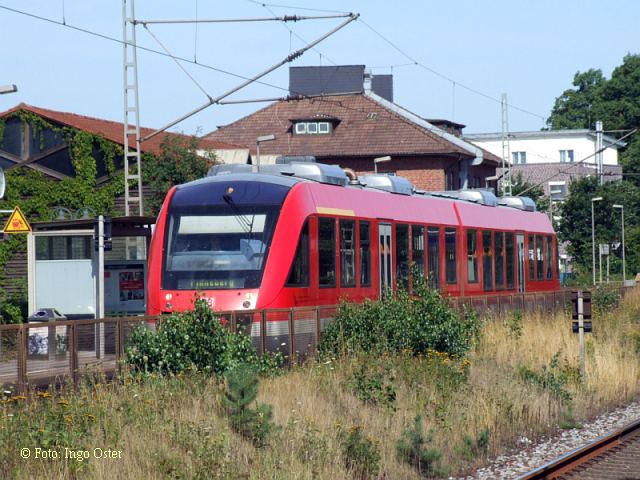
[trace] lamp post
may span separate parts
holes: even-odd
[[[595,233],[594,210],[594,204],[595,202],[603,200],[603,197],[595,197],[591,199],[591,217],[592,223],[591,221],[592,239],[592,281],[594,287],[596,284],[595,261]]]
[[[271,135],[266,135],[257,137],[256,142],[257,149],[256,158],[256,162],[259,168],[260,164],[260,143],[270,141],[276,140],[276,136],[273,134],[269,134]]]
[[[374,158],[374,173],[377,174],[378,172],[377,167],[378,163],[387,162],[391,161],[391,156],[382,156],[384,157],[380,157]]]
[[[624,206],[622,205],[614,204],[612,208],[621,210],[621,219],[622,241],[622,255],[623,277],[623,287],[626,282],[626,275],[625,252],[625,239],[624,216]]]
[[[8,85],[0,86],[0,94],[5,94],[17,92],[17,86],[12,84],[13,85]]]

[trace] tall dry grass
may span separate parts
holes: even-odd
[[[628,294],[618,309],[594,318],[594,332],[587,337],[587,376],[583,383],[578,380],[578,337],[571,333],[571,321],[566,314],[545,315],[540,313],[525,315],[521,321],[513,314],[487,319],[481,339],[469,357],[469,364],[439,354],[417,357],[409,353],[385,357],[353,357],[321,360],[297,367],[280,376],[261,381],[259,401],[273,405],[275,421],[280,427],[267,448],[257,449],[230,429],[221,400],[225,386],[218,380],[196,376],[135,380],[127,376],[122,384],[90,383],[76,392],[59,392],[52,397],[5,403],[0,421],[0,440],[5,448],[14,448],[14,458],[3,456],[1,478],[169,478],[338,479],[353,478],[345,463],[339,433],[357,425],[380,448],[381,477],[397,479],[418,479],[417,470],[397,458],[395,444],[417,413],[422,415],[426,431],[434,432],[431,446],[440,450],[452,473],[468,471],[482,464],[489,457],[514,446],[521,435],[531,438],[557,429],[560,424],[585,421],[597,414],[638,398],[640,390],[640,288]],[[42,413],[55,408],[60,398],[69,400],[68,413],[90,411],[96,417],[89,432],[76,441],[83,448],[115,448],[123,451],[122,460],[90,460],[80,467],[72,462],[21,460],[17,455],[21,435],[43,426]],[[364,365],[381,373],[397,393],[392,408],[361,401],[354,394],[353,379]],[[561,399],[553,389],[526,379],[522,369],[541,375],[546,371],[566,379],[560,388],[572,396],[570,402]],[[485,429],[489,432],[489,450],[471,452],[464,446],[478,438]],[[8,414],[19,415],[23,424],[19,429]],[[549,367],[555,355],[558,367]]]

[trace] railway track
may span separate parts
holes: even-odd
[[[518,480],[550,480],[554,479],[607,480],[640,480],[640,419],[625,426],[584,446],[570,452],[518,478]]]

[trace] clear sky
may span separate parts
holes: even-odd
[[[640,53],[640,0],[588,0],[488,1],[375,0],[347,1],[276,0],[268,7],[252,0],[136,0],[136,19],[197,19],[267,17],[275,15],[326,15],[317,9],[358,12],[362,16],[291,64],[295,65],[365,64],[375,73],[394,74],[394,101],[426,118],[448,118],[467,125],[466,133],[501,131],[501,106],[496,100],[505,92],[510,103],[530,113],[509,108],[510,131],[540,130],[557,96],[570,85],[575,72],[599,67],[607,77],[627,53]],[[122,44],[0,8],[0,85],[17,84],[19,92],[0,96],[0,110],[5,110],[21,102],[52,109],[123,121]],[[149,29],[173,54],[245,77],[261,72],[342,22],[342,18],[311,21],[183,25],[149,25]],[[170,58],[143,51],[139,52],[140,110],[142,126],[162,127],[206,102],[207,98]],[[0,7],[16,9],[122,40],[122,13],[121,0],[0,0]],[[261,108],[265,103],[211,107],[179,124],[176,129],[189,133],[210,131]],[[255,84],[231,96],[230,100],[268,98],[286,95],[289,71],[286,65],[262,79],[271,86]],[[241,83],[242,79],[193,64],[184,66],[210,96],[215,97]],[[160,51],[162,48],[142,26],[137,27],[138,44]]]

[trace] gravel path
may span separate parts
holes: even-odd
[[[529,438],[521,437],[518,441],[518,450],[505,455],[501,455],[492,460],[487,467],[480,469],[471,476],[461,477],[457,480],[514,479],[554,459],[627,424],[640,418],[640,403],[635,402],[625,407],[622,407],[597,417],[593,422],[584,425],[581,429],[562,430],[549,438],[543,437],[539,442],[534,444]]]

